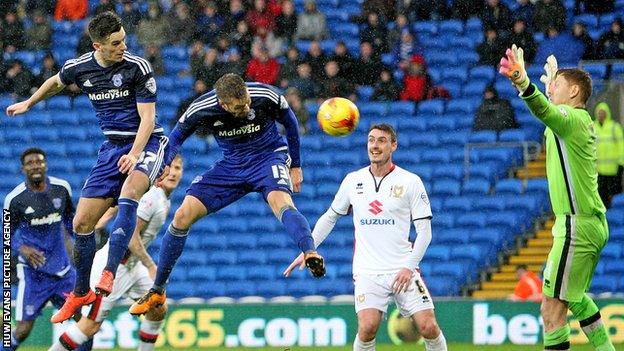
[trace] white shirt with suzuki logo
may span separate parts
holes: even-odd
[[[432,217],[428,196],[419,176],[394,165],[390,172],[385,177],[374,177],[368,167],[349,173],[343,181],[331,205],[331,209],[339,215],[346,215],[352,207],[355,232],[355,243],[353,263],[353,274],[363,273],[370,274],[383,274],[397,272],[404,267],[412,250],[412,245],[409,239],[410,226],[414,220]]]

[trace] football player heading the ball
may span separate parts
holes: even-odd
[[[586,110],[586,103],[592,92],[592,82],[588,73],[578,68],[558,69],[554,56],[549,57],[545,66],[546,73],[540,80],[545,83],[550,102],[530,81],[525,70],[522,49],[513,44],[500,61],[500,73],[508,77],[517,89],[534,116],[546,125],[546,166],[550,197],[553,211],[556,217],[553,229],[553,245],[549,254],[543,274],[543,298],[541,312],[544,322],[544,350],[570,350],[570,329],[566,317],[568,308],[578,320],[584,332],[596,350],[615,351],[602,321],[598,307],[587,294],[600,254],[608,239],[608,226],[605,215],[606,210],[597,191],[596,149],[592,118]]]

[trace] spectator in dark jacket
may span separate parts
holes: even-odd
[[[559,0],[539,0],[535,6],[533,22],[535,31],[546,32],[552,25],[560,32],[565,28],[566,16],[565,8]]]
[[[276,26],[275,35],[280,38],[284,40],[288,44],[292,44],[297,28],[297,20],[298,18],[293,4],[291,0],[287,0],[282,3],[282,12],[277,16],[276,21]]]
[[[592,38],[590,37],[584,24],[579,22],[575,22],[572,28],[572,34],[578,41],[582,42],[584,46],[584,50],[582,58],[584,60],[593,60],[595,57],[595,44]]]
[[[289,82],[297,76],[297,69],[298,65],[302,62],[299,51],[295,46],[291,46],[286,53],[286,59],[281,66],[280,71],[278,78],[278,84],[283,90],[289,86]]]
[[[108,0],[100,0],[99,3],[95,9],[93,13],[94,16],[104,12],[109,11],[116,12],[115,4],[112,1]]]
[[[334,61],[328,61],[325,66],[325,77],[322,82],[320,87],[319,96],[320,98],[339,97],[349,98],[354,102],[356,98],[355,89],[354,85],[349,82],[345,79],[338,76],[339,69],[338,64]]]
[[[499,132],[505,129],[514,129],[519,127],[515,117],[514,111],[509,101],[499,97],[497,92],[494,87],[490,85],[484,90],[484,99],[481,105],[477,110],[474,123],[473,130],[477,131],[486,130],[493,130]]]
[[[310,64],[312,71],[313,76],[318,79],[322,78],[325,65],[327,61],[327,57],[323,52],[318,41],[312,41],[309,49],[304,61]]]
[[[355,67],[356,61],[349,53],[345,43],[342,41],[338,41],[335,47],[334,54],[329,59],[339,64],[339,76],[348,80],[349,81],[353,81],[356,75],[354,71]]]
[[[241,0],[230,0],[227,11],[224,10],[225,23],[223,27],[224,33],[230,35],[236,32],[238,23],[245,20],[246,13],[245,9]]]
[[[5,52],[13,52],[19,50],[23,48],[25,43],[24,30],[23,23],[19,19],[14,11],[10,11],[5,15],[5,19],[1,29],[2,35],[4,43],[4,48]]]
[[[7,84],[7,92],[19,97],[26,97],[30,96],[33,85],[35,79],[32,73],[24,66],[22,62],[18,60],[15,60],[8,64],[8,69],[6,72],[5,77]]]
[[[36,9],[33,14],[33,23],[31,27],[27,31],[28,44],[28,48],[32,50],[42,50],[50,48],[52,29],[46,18],[42,12]]]
[[[398,14],[395,23],[394,27],[388,31],[388,39],[387,41],[389,48],[395,48],[400,42],[402,36],[405,30],[411,31],[409,20],[405,14]]]
[[[165,74],[165,69],[160,48],[154,45],[148,45],[145,49],[145,57],[150,63],[152,67],[155,76],[161,76]]]
[[[495,28],[501,35],[506,34],[509,30],[511,26],[511,13],[508,7],[499,0],[487,0],[485,9],[482,13],[481,16],[484,28]]]
[[[597,49],[597,53],[601,53],[600,58],[605,59],[620,59],[624,58],[624,32],[622,32],[622,22],[620,19],[616,19],[611,25],[610,30],[601,36],[598,42]]]
[[[574,14],[577,15],[581,13],[581,12],[586,13],[601,14],[610,13],[614,11],[615,4],[615,0],[575,0]],[[585,5],[583,6],[584,11],[581,11],[581,4]]]
[[[76,47],[76,52],[77,56],[79,56],[83,54],[94,50],[93,47],[91,39],[88,33],[88,26],[85,26],[83,31],[80,37]]]
[[[453,18],[464,20],[464,21],[471,17],[480,16],[483,12],[485,8],[485,2],[482,0],[455,0],[452,5],[451,10],[451,14]]]
[[[523,48],[524,52],[524,58],[526,62],[531,63],[533,62],[537,49],[537,45],[532,34],[528,32],[527,28],[523,19],[516,19],[514,23],[513,28],[511,34],[507,38],[507,43],[505,47],[511,47],[513,43],[519,47]]]
[[[202,65],[198,67],[196,76],[198,80],[205,82],[208,86],[212,87],[217,80],[220,76],[222,68],[222,64],[217,61],[218,55],[218,51],[213,48],[208,49],[203,57]]]
[[[214,2],[210,1],[204,8],[204,10],[197,20],[199,32],[199,34],[203,42],[211,44],[214,43],[216,38],[218,37],[225,22],[223,18],[217,13],[217,8]]]
[[[121,19],[123,27],[127,34],[133,34],[137,31],[139,23],[141,19],[141,14],[139,10],[135,8],[131,0],[123,0],[122,3],[122,12],[118,15]]]
[[[380,56],[382,52],[383,53],[388,51],[387,44],[387,29],[386,25],[379,20],[379,16],[375,13],[369,13],[367,23],[364,28],[360,32],[360,42],[368,42],[372,44],[376,55]]]
[[[479,60],[479,64],[486,65],[490,65],[494,66],[498,64],[500,60],[506,49],[503,41],[499,38],[498,33],[495,28],[487,28],[485,31],[485,41],[476,48],[480,58]]]
[[[183,2],[178,2],[175,6],[169,16],[170,32],[170,42],[174,44],[188,44],[194,37],[196,35],[197,29],[196,23],[191,15],[189,6]]]
[[[291,80],[289,86],[292,87],[297,88],[301,95],[304,100],[308,100],[315,97],[319,89],[317,81],[313,78],[312,74],[312,70],[310,64],[306,62],[302,62],[297,68],[297,77]]]
[[[44,57],[40,73],[36,77],[34,86],[39,86],[45,82],[49,78],[55,75],[60,71],[59,67],[51,53],[49,53]]]
[[[295,88],[288,88],[285,92],[284,96],[295,115],[298,121],[299,129],[300,134],[304,135],[309,133],[310,128],[309,121],[309,114],[305,106],[299,91]]]
[[[444,0],[400,0],[398,5],[402,12],[410,15],[410,20],[414,21],[433,20],[442,20],[448,17],[449,10],[447,6],[448,1]]]
[[[379,101],[399,101],[400,87],[396,83],[393,76],[392,72],[388,69],[384,68],[381,72],[379,81],[374,85],[374,91],[372,96],[372,100]]]
[[[249,31],[249,27],[245,21],[239,21],[236,27],[236,32],[230,35],[230,38],[233,44],[239,49],[241,57],[245,60],[249,59],[251,55],[251,49],[252,43],[254,39]]]
[[[534,9],[534,4],[529,0],[517,0],[518,5],[512,12],[511,16],[513,21],[519,20],[523,20],[527,27],[532,28],[533,23]]]
[[[354,67],[358,70],[353,76],[356,84],[361,85],[367,85],[372,86],[378,79],[383,66],[378,57],[374,55],[373,46],[367,42],[362,42],[360,46],[360,57],[356,59]]]

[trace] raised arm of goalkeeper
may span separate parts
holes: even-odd
[[[513,45],[512,48],[507,49],[505,57],[501,58],[499,72],[511,80],[512,84],[519,90],[521,98],[525,101],[531,112],[555,133],[564,138],[583,124],[580,118],[580,114],[574,113],[577,108],[584,109],[587,100],[591,95],[591,79],[588,73],[577,68],[563,69],[558,69],[555,57],[551,55],[544,66],[546,74],[539,79],[545,84],[549,100],[544,94],[540,92],[536,85],[531,83],[527,75],[523,58],[523,50]]]

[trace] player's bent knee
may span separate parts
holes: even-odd
[[[145,174],[140,171],[133,171],[128,177],[124,183],[121,192],[120,197],[125,198],[130,198],[138,201],[149,188],[149,178]]]
[[[77,213],[74,217],[72,223],[74,232],[80,234],[89,233],[94,230],[96,222],[94,222],[90,215],[86,214],[81,214]]]
[[[428,339],[432,339],[436,338],[439,334],[439,328],[435,319],[431,318],[429,318],[419,324],[418,327],[420,333],[424,338]]]
[[[370,341],[374,339],[377,331],[377,327],[379,327],[374,323],[365,322],[360,324],[358,328],[358,333],[361,340],[365,342]]]

